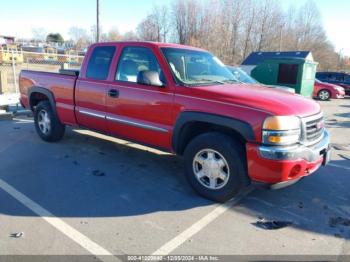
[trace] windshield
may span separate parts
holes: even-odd
[[[239,82],[235,77],[218,58],[207,52],[186,49],[170,48],[161,48],[162,51],[169,65],[174,76],[179,83],[185,85],[193,85],[224,84],[230,82]]]
[[[227,66],[227,67],[233,74],[238,80],[244,83],[251,84],[259,84],[259,82],[257,81],[240,68],[231,66]]]

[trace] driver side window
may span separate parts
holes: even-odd
[[[119,81],[130,82],[136,83],[137,81],[138,74],[143,71],[157,71],[161,76],[161,70],[158,62],[155,56],[151,50],[147,48],[141,47],[126,47],[123,51],[118,64],[117,71],[115,76],[115,80]]]

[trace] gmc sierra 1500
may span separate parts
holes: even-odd
[[[206,51],[196,48],[174,44],[143,42],[94,43],[89,49],[84,59],[80,72],[66,71],[59,73],[48,73],[23,70],[20,76],[21,101],[24,106],[34,111],[35,127],[40,137],[46,141],[59,141],[63,136],[66,125],[88,128],[184,156],[185,173],[189,182],[196,191],[203,196],[216,201],[225,201],[233,197],[245,186],[251,183],[262,184],[274,189],[289,185],[310,174],[329,161],[329,136],[324,126],[323,117],[320,107],[316,102],[301,96],[267,88],[241,84],[219,59]]]

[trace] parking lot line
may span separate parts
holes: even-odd
[[[34,120],[30,119],[23,119],[17,118],[13,118],[12,120],[17,122],[14,123],[34,123]]]
[[[111,260],[112,253],[111,253],[91,240],[87,237],[66,223],[62,220],[56,217],[51,213],[47,210],[32,200],[1,179],[0,180],[0,188],[6,192],[18,201],[31,210],[61,232],[92,254],[98,257],[102,260],[106,260],[106,257],[102,256],[108,256],[108,261],[112,261]],[[116,261],[120,261],[115,257],[114,257]]]
[[[251,186],[247,188],[240,194],[235,198],[223,204],[218,205],[215,209],[206,215],[184,231],[175,237],[158,249],[151,255],[168,255],[174,250],[193,236],[199,232],[217,218],[238,203],[246,196],[254,190],[254,187]]]

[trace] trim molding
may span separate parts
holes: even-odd
[[[106,117],[106,116],[101,114],[95,113],[89,111],[83,110],[79,110],[79,113],[95,117],[105,119]]]
[[[161,132],[168,132],[168,130],[164,128],[161,128],[156,126],[145,124],[138,122],[128,120],[118,117],[107,116],[102,114],[95,113],[88,110],[82,110],[78,109],[79,113],[94,117],[104,119],[111,121],[120,123],[132,126],[139,127],[145,129]]]
[[[152,125],[144,124],[137,122],[127,120],[115,117],[113,117],[107,116],[106,119],[109,120],[120,123],[125,124],[142,128],[146,129],[151,130],[162,132],[168,132],[168,130],[163,128],[157,127]]]

